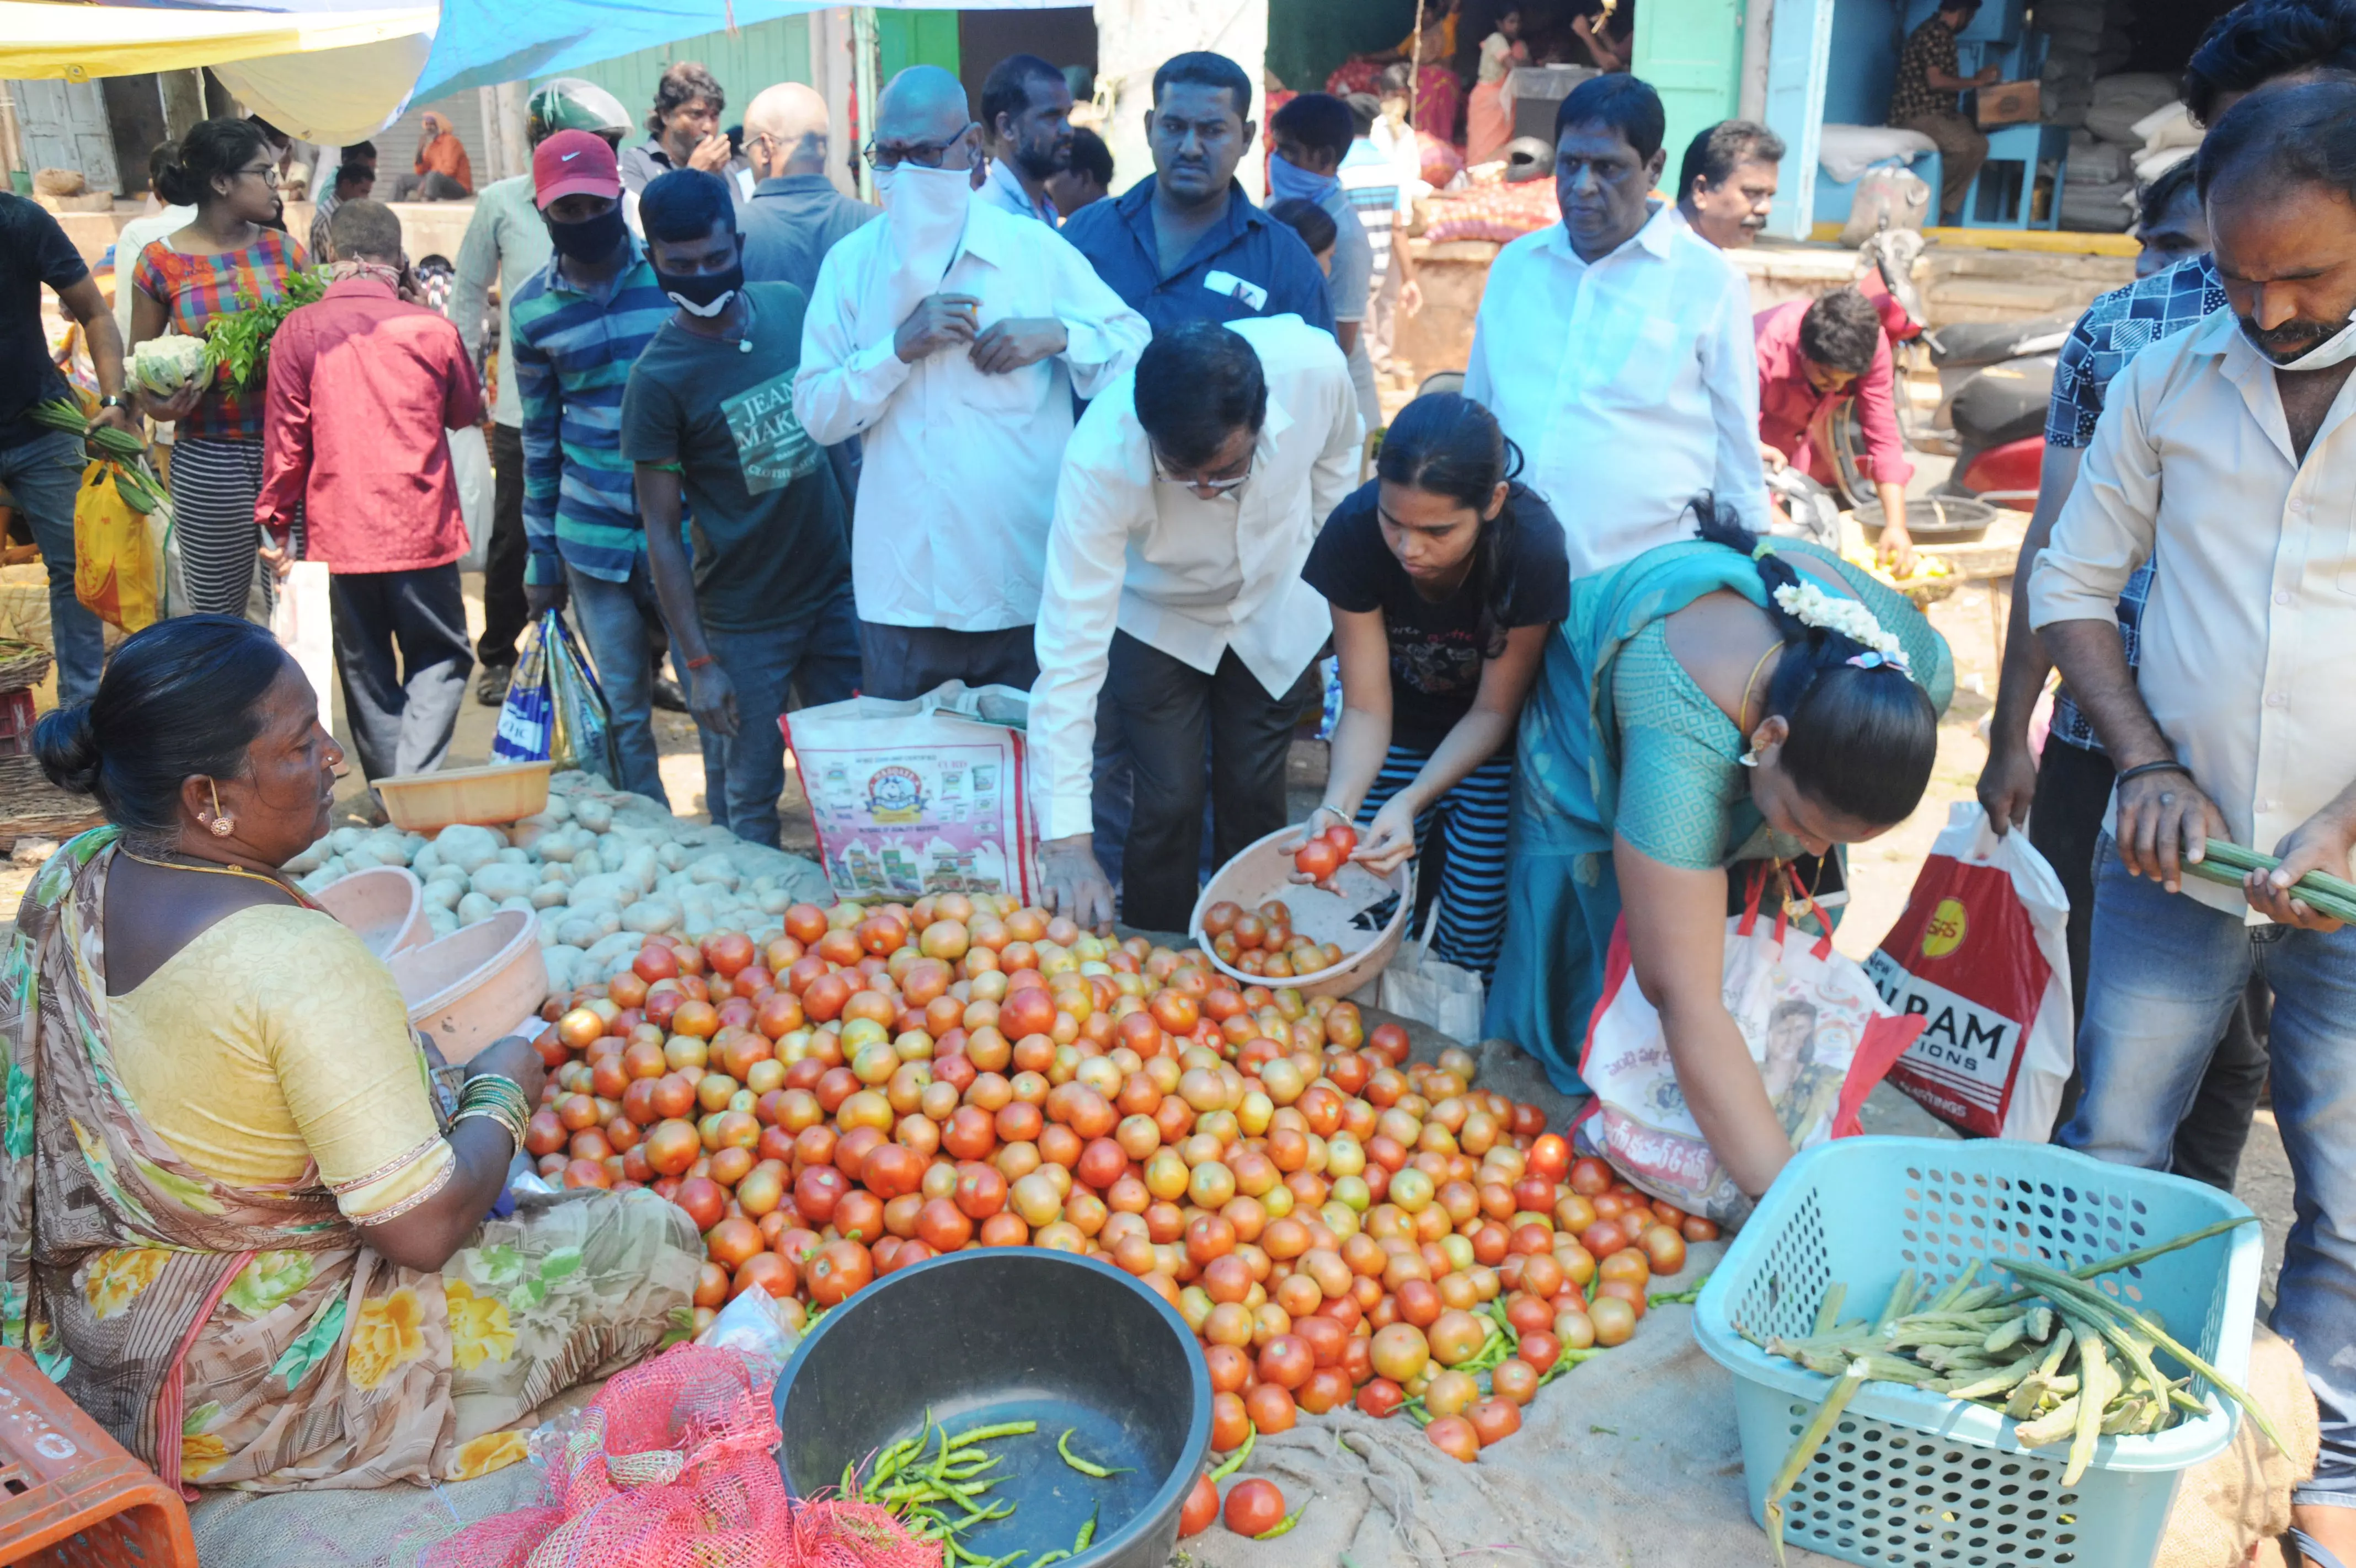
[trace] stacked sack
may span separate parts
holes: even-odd
[[[2147,144],[2155,128],[2166,123],[2169,146],[2187,148],[2198,145],[2199,133],[2177,99],[2176,81],[2159,73],[2118,73],[2095,79],[2082,128],[2072,132],[2060,216],[2062,229],[2087,232],[2121,232],[2133,226],[2136,190],[2173,159],[2151,160],[2155,147]]]
[[[2036,28],[2047,37],[2047,52],[2040,74],[2042,122],[2078,128],[2085,125],[2093,105],[2096,80],[2117,69],[2128,59],[2133,46],[2126,31],[2127,5],[2125,0],[2040,0],[2036,14]],[[2073,150],[2071,179],[2077,178]]]

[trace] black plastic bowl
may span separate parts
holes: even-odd
[[[991,1248],[950,1253],[889,1275],[827,1315],[789,1361],[777,1383],[781,1476],[793,1496],[818,1497],[839,1489],[846,1464],[865,1469],[881,1448],[919,1433],[928,1416],[951,1433],[1022,1419],[1038,1423],[1035,1435],[990,1444],[1006,1478],[985,1499],[1013,1499],[1015,1512],[959,1538],[982,1557],[1068,1550],[1092,1513],[1098,1520],[1090,1548],[1069,1558],[1069,1568],[1164,1568],[1174,1546],[1181,1510],[1208,1450],[1212,1392],[1202,1351],[1177,1312],[1130,1275],[1104,1263],[1041,1248]],[[1055,1447],[1068,1430],[1073,1451],[1089,1463],[1128,1472],[1097,1480],[1066,1465]]]

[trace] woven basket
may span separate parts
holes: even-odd
[[[54,662],[51,653],[34,645],[12,640],[0,640],[0,693],[35,686],[47,677]]]

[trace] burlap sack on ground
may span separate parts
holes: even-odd
[[[1278,1481],[1290,1507],[1311,1505],[1293,1532],[1269,1543],[1237,1537],[1219,1526],[1180,1544],[1173,1568],[1536,1568],[1539,1565],[1766,1564],[1766,1537],[1750,1518],[1729,1375],[1695,1344],[1690,1307],[1666,1306],[1649,1311],[1633,1340],[1558,1379],[1526,1412],[1523,1430],[1468,1467],[1444,1456],[1403,1415],[1378,1422],[1348,1409],[1302,1420],[1291,1433],[1258,1440],[1244,1473]],[[539,1500],[539,1471],[522,1464],[474,1482],[368,1492],[210,1494],[191,1511],[204,1568],[411,1568],[429,1547],[468,1523]],[[2289,1346],[2260,1328],[2250,1385],[2297,1452],[2284,1460],[2245,1422],[2233,1447],[2186,1478],[2171,1535],[2155,1568],[2224,1568],[2242,1562],[2251,1542],[2287,1523],[2289,1486],[2313,1468],[2316,1410]],[[1503,1040],[1477,1048],[1478,1085],[1542,1105],[1557,1127],[1576,1106],[1553,1092],[1535,1062]],[[1951,1136],[1909,1100],[1882,1087],[1861,1115],[1869,1133]],[[1719,1261],[1723,1246],[1693,1247],[1685,1275],[1655,1285],[1660,1294],[1687,1289]],[[1415,1058],[1428,1061],[1453,1041],[1408,1022]],[[1786,1553],[1792,1568],[1817,1568],[1835,1560],[1794,1547]],[[561,1402],[584,1403],[594,1385]]]

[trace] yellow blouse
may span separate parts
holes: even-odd
[[[313,1168],[356,1224],[380,1222],[423,1201],[448,1179],[455,1157],[437,1129],[423,1057],[392,974],[354,933],[320,912],[273,904],[237,911],[202,933],[132,992],[108,999],[109,1039],[117,1071],[144,1119],[187,1161],[222,1181],[251,1188],[302,1182]]]

